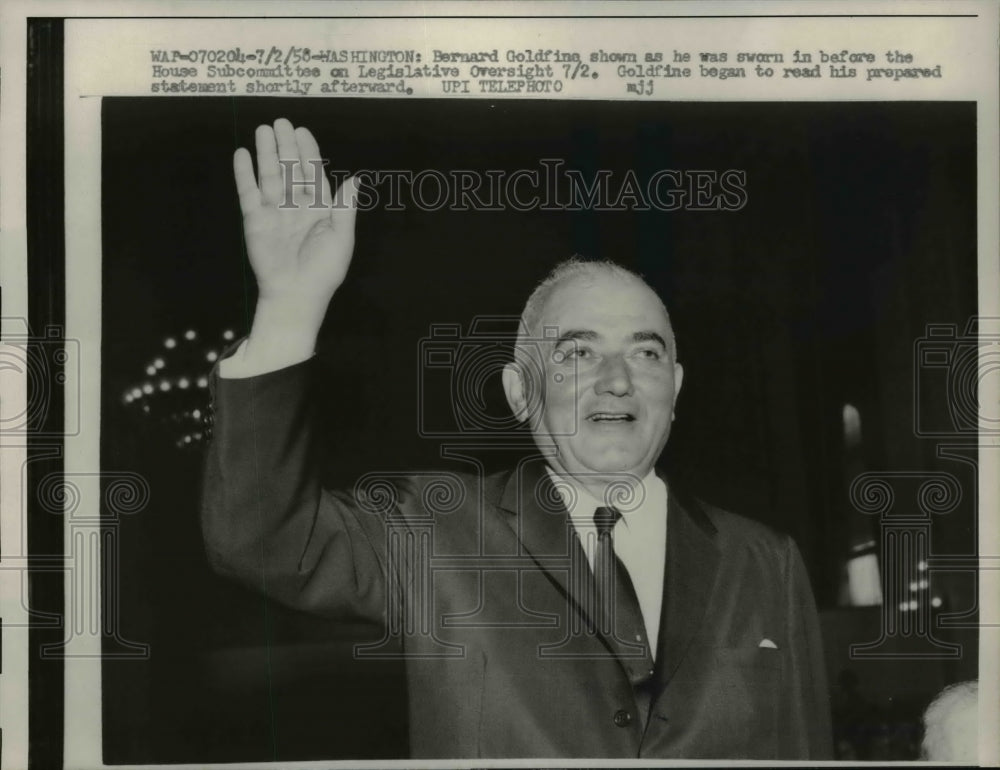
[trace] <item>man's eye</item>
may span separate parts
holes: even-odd
[[[575,347],[571,349],[555,351],[554,360],[558,363],[562,363],[568,360],[575,359],[584,359],[589,358],[590,352],[587,348]]]
[[[637,351],[638,356],[641,358],[651,360],[659,360],[661,357],[661,353],[658,349],[652,348],[642,348]]]

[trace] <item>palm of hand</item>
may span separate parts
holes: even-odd
[[[331,223],[329,211],[305,208],[285,209],[267,205],[249,213],[244,217],[244,229],[250,262],[257,279],[260,295],[267,296],[294,294],[314,294],[328,298],[343,281],[350,260],[352,244],[345,234],[337,231]]]
[[[293,129],[288,120],[278,119],[273,130],[268,126],[259,126],[256,137],[259,181],[255,178],[249,153],[241,147],[234,157],[234,171],[244,218],[244,233],[249,257],[262,298],[315,303],[323,308],[343,281],[352,256],[354,236],[354,181],[348,180],[333,201],[328,180],[323,176],[318,146],[309,131],[303,128]],[[313,174],[322,175],[321,188],[302,182],[314,178]],[[292,186],[286,182],[282,173],[293,173]]]

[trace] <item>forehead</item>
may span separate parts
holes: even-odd
[[[543,326],[557,326],[561,334],[569,329],[594,331],[610,335],[618,333],[627,334],[641,330],[669,332],[669,324],[662,302],[650,288],[637,279],[625,276],[597,273],[570,278],[556,286],[547,300],[541,313]]]

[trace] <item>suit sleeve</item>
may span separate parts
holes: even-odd
[[[818,616],[806,569],[797,546],[788,537],[785,558],[786,572],[785,581],[791,655],[787,696],[789,701],[788,718],[788,734],[794,744],[794,755],[802,759],[824,760],[833,758],[830,702]]]
[[[386,586],[382,518],[359,507],[351,496],[322,489],[316,464],[313,393],[314,367],[310,361],[246,379],[221,379],[214,371],[211,380],[214,415],[214,435],[208,449],[202,488],[202,529],[207,555],[214,569],[289,606],[328,617],[384,622]]]

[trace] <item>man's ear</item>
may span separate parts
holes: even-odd
[[[502,374],[502,382],[507,401],[513,414],[519,422],[524,422],[528,416],[528,398],[524,380],[520,367],[514,363],[509,363],[504,366]]]
[[[684,371],[682,365],[676,362],[674,364],[674,391],[671,415],[671,420],[676,419],[676,411],[675,409],[678,396],[682,386]]]

